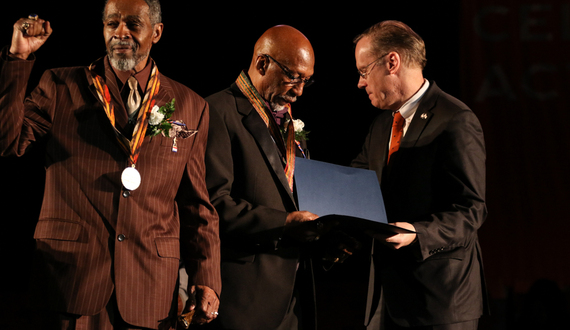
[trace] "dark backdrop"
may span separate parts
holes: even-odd
[[[427,46],[428,64],[424,73],[428,79],[435,80],[442,89],[466,102],[480,118],[485,131],[488,150],[488,196],[489,216],[480,233],[494,316],[482,319],[481,329],[518,329],[516,322],[524,315],[532,315],[525,308],[529,290],[538,279],[546,279],[560,299],[555,308],[548,307],[547,312],[567,313],[565,296],[569,288],[570,272],[566,256],[570,250],[566,242],[570,225],[563,208],[568,199],[569,124],[567,101],[569,63],[568,45],[570,38],[570,4],[559,0],[528,1],[500,0],[456,1],[446,0],[422,4],[373,2],[319,6],[310,3],[250,4],[247,8],[213,2],[199,3],[163,1],[164,36],[151,52],[162,73],[187,85],[205,97],[230,85],[250,61],[255,41],[269,27],[279,24],[290,24],[302,31],[313,43],[316,55],[315,82],[293,107],[294,116],[303,120],[309,133],[312,159],[346,165],[358,153],[372,118],[379,113],[370,104],[365,92],[358,89],[352,38],[370,25],[386,19],[403,20],[423,37]],[[1,204],[5,226],[1,240],[6,278],[0,285],[2,320],[9,330],[25,320],[21,291],[25,291],[33,245],[32,235],[42,199],[43,180],[42,155],[33,151],[20,159],[0,158]],[[31,85],[35,85],[42,71],[50,67],[85,65],[105,54],[101,20],[102,3],[85,4],[77,1],[34,1],[12,3],[12,9],[0,11],[0,39],[2,44],[9,45],[13,22],[33,11],[51,22],[55,32],[38,54]],[[329,272],[317,271],[319,318],[321,329],[360,329],[363,320],[368,266],[366,253],[361,253]]]

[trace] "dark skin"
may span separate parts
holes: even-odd
[[[314,52],[310,42],[301,32],[291,26],[279,25],[269,29],[259,38],[254,47],[254,52],[248,73],[253,84],[262,97],[275,108],[294,102],[303,94],[304,83],[292,83],[279,66],[263,54],[267,54],[289,69],[289,73],[295,77],[310,78],[314,72]],[[288,234],[302,241],[309,241],[314,239],[319,235],[316,223],[307,224],[318,218],[316,214],[306,211],[296,211],[288,214],[285,229]]]
[[[303,92],[304,84],[300,83],[296,84],[288,84],[289,79],[284,74],[282,70],[276,63],[262,54],[268,54],[280,63],[284,65],[289,69],[291,74],[296,77],[309,78],[313,75],[314,69],[314,54],[313,49],[308,39],[300,32],[294,28],[289,26],[280,25],[269,29],[259,38],[255,45],[253,57],[248,73],[253,84],[264,99],[273,105],[277,105],[284,106],[285,104],[295,102],[297,97],[301,96]]]
[[[134,71],[139,73],[146,65],[151,47],[159,41],[162,35],[163,27],[163,23],[152,24],[150,20],[149,8],[146,2],[138,0],[124,1],[118,1],[112,0],[107,3],[104,16],[103,31],[106,45],[109,56],[126,57],[132,57],[137,58],[137,62]],[[132,45],[126,46],[116,45],[118,41],[125,41]]]
[[[161,39],[163,28],[163,23],[152,24],[150,19],[149,8],[144,0],[109,0],[105,8],[104,15],[104,28],[103,32],[108,53],[120,57],[131,57],[136,58],[134,68],[128,71],[120,71],[117,67],[114,71],[120,74],[131,74],[142,70],[147,65],[150,49]],[[35,19],[23,18],[15,22],[10,50],[11,56],[25,60],[42,46],[53,32],[49,22],[40,18]],[[193,293],[196,299],[185,307],[185,311],[196,310],[192,323],[201,324],[207,323],[216,318],[219,305],[217,293],[207,286],[199,285],[189,286],[188,291]],[[125,41],[130,45],[122,45],[116,46],[116,41]],[[25,22],[28,27],[24,28]]]
[[[14,24],[14,26],[10,50],[10,54],[15,57],[25,60],[27,60],[29,56],[40,48],[46,41],[52,33],[52,29],[49,22],[39,18],[35,20],[27,18],[22,18]],[[25,23],[30,25],[25,30],[23,26]]]

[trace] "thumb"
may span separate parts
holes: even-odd
[[[191,311],[195,309],[196,307],[196,290],[195,286],[192,286],[190,289],[187,302],[186,305],[186,310]]]

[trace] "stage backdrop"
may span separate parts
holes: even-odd
[[[461,51],[461,97],[476,113],[482,122],[486,138],[488,174],[487,196],[489,215],[487,222],[480,231],[486,273],[493,298],[502,298],[508,289],[519,293],[526,292],[536,279],[545,278],[556,281],[563,289],[570,285],[570,265],[567,261],[570,254],[568,207],[570,203],[570,129],[569,89],[570,59],[570,2],[558,0],[519,1],[515,0],[479,0],[462,2],[462,15],[460,47]]]

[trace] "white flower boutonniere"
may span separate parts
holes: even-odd
[[[309,131],[305,131],[304,128],[305,125],[303,121],[299,119],[293,119],[293,124],[295,132],[295,140],[299,141],[303,140],[308,141],[308,137]],[[286,132],[286,128],[288,125],[289,121],[287,120],[285,124],[285,128],[284,132]]]
[[[170,119],[175,110],[175,99],[172,99],[172,101],[159,108],[156,104],[152,109],[149,118],[149,126],[147,130],[147,134],[151,136],[155,136],[161,133],[164,136],[168,136],[169,132],[172,127],[172,123]]]

